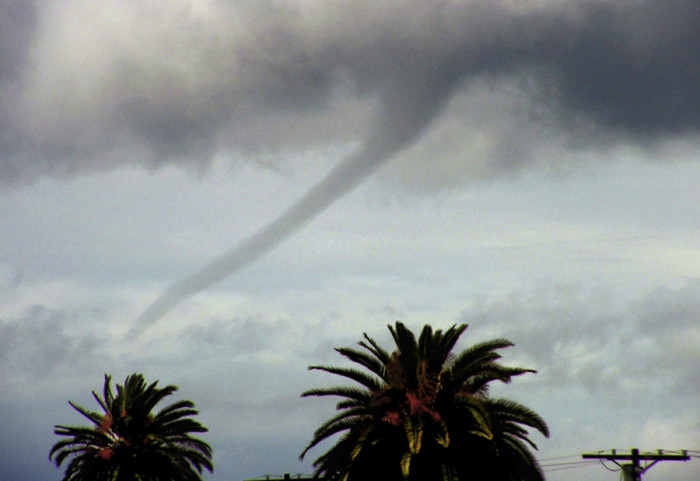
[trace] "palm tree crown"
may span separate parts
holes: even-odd
[[[63,481],[166,481],[200,481],[202,469],[213,471],[211,460],[212,450],[207,443],[189,435],[208,431],[200,423],[192,419],[197,413],[192,402],[187,400],[175,402],[153,413],[155,406],[166,397],[171,395],[177,390],[176,386],[157,387],[157,381],[148,386],[141,374],[134,374],[127,377],[123,385],[117,385],[115,394],[112,389],[110,376],[106,374],[102,398],[93,390],[93,396],[103,412],[90,411],[69,401],[69,405],[93,423],[93,427],[72,427],[59,425],[55,426],[55,434],[66,437],[54,445],[48,456],[58,466],[70,458]]]
[[[418,338],[399,321],[393,326],[388,326],[397,349],[388,353],[366,334],[359,345],[362,349],[336,348],[338,353],[364,369],[325,366],[310,366],[310,370],[320,370],[349,379],[360,386],[337,386],[306,391],[301,396],[337,396],[341,398],[337,405],[338,414],[319,427],[301,457],[314,447],[336,434],[343,433],[337,443],[314,462],[317,476],[330,480],[357,481],[388,480],[455,480],[480,477],[479,473],[488,473],[488,479],[500,481],[543,481],[543,475],[530,449],[537,447],[529,438],[528,427],[549,436],[547,424],[536,413],[513,401],[488,397],[488,387],[492,381],[510,382],[511,378],[534,370],[504,366],[497,362],[501,357],[496,351],[513,345],[503,338],[476,344],[456,355],[451,352],[468,325],[455,325],[444,331],[425,326]]]

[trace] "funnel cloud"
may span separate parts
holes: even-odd
[[[184,300],[220,281],[266,254],[340,198],[358,185],[398,152],[406,148],[415,141],[440,111],[450,94],[454,77],[445,75],[446,71],[437,70],[431,74],[419,76],[420,82],[408,83],[386,95],[382,110],[377,120],[378,125],[375,131],[359,150],[342,161],[324,178],[278,218],[202,269],[173,284],[140,316],[129,334],[131,338],[137,336]]]

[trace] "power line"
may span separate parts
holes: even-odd
[[[609,460],[621,467],[623,479],[634,481],[641,481],[642,474],[660,461],[687,461],[691,459],[686,450],[679,454],[673,454],[665,453],[661,450],[658,450],[657,454],[648,453],[640,454],[638,449],[633,448],[629,454],[619,454],[613,449],[610,454],[594,453],[596,454],[583,454],[582,459],[597,459],[601,461],[605,460]],[[628,460],[632,462],[622,465],[617,462],[619,460]],[[642,467],[639,461],[651,461],[643,467]]]
[[[558,456],[559,457],[545,458],[541,459],[540,462],[546,462],[558,460],[576,458],[578,459],[579,454],[572,454],[574,455]]]
[[[570,462],[550,463],[544,464],[540,464],[540,466],[545,467],[555,467],[573,465],[575,465],[598,464],[594,461],[574,461]]]
[[[542,470],[545,472],[551,472],[568,470],[586,468],[596,463],[588,463],[582,462],[584,463],[563,463],[559,465],[549,466],[542,466]]]
[[[596,463],[592,461],[579,460],[578,455],[570,455],[566,456],[547,458],[540,460],[540,466],[544,472],[550,472],[584,468]]]

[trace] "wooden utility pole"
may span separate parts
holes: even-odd
[[[648,453],[640,454],[638,449],[632,448],[630,454],[619,454],[613,449],[610,454],[593,453],[595,454],[582,454],[582,459],[592,459],[609,460],[620,466],[625,474],[625,480],[634,481],[641,481],[641,475],[649,469],[659,461],[688,461],[691,457],[687,455],[687,451],[683,451],[683,454],[665,454],[660,450],[655,454]],[[629,460],[632,462],[622,465],[617,462],[619,460]],[[641,466],[640,461],[652,461],[643,467]]]

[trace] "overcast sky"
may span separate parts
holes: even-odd
[[[300,399],[301,391],[335,382],[332,376],[306,370],[307,365],[343,363],[332,347],[354,345],[365,332],[390,348],[387,325],[400,319],[414,329],[469,323],[458,348],[494,337],[507,337],[517,345],[504,352],[505,363],[539,370],[495,391],[530,406],[551,425],[551,439],[533,435],[549,481],[618,480],[600,464],[557,466],[598,450],[700,450],[700,39],[700,4],[695,0],[426,1],[196,0],[159,1],[0,0],[0,481],[59,480],[63,473],[47,460],[55,424],[82,424],[67,400],[97,409],[89,391],[101,389],[105,372],[120,382],[133,371],[181,388],[176,397],[194,400],[214,451],[214,481],[238,481],[267,474],[308,473],[321,448],[298,460],[314,429],[334,413],[333,399]],[[699,479],[700,460],[656,464],[643,478],[647,481]]]

